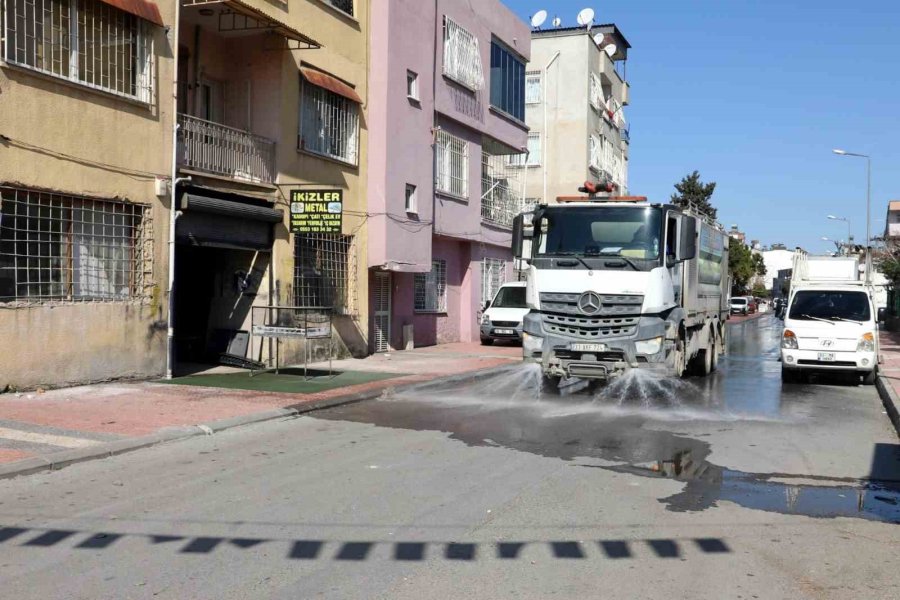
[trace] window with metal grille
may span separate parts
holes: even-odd
[[[99,200],[24,189],[0,186],[0,302],[57,300],[69,301],[120,300],[143,296],[151,272],[152,250],[148,232],[148,207],[141,205],[115,201]]]
[[[602,86],[602,82],[597,74],[591,72],[590,77],[590,103],[593,108],[599,111],[606,109],[606,102]]]
[[[536,104],[541,102],[541,76],[540,72],[531,72],[526,73],[525,86],[525,104]]]
[[[481,90],[484,86],[484,77],[478,40],[475,36],[445,15],[444,20],[444,43],[443,74],[463,85],[473,90]]]
[[[590,135],[590,146],[589,150],[590,154],[589,159],[589,164],[590,168],[599,171],[604,168],[604,143],[603,138],[595,135]]]
[[[503,45],[493,40],[491,46],[491,67],[490,98],[491,106],[521,121],[525,119],[525,62]]]
[[[528,150],[527,161],[528,166],[541,166],[541,134],[537,132],[529,132],[527,140],[527,146]],[[519,154],[508,155],[508,165],[520,167],[526,165],[526,156],[523,152]]]
[[[334,234],[296,234],[294,246],[294,305],[301,306],[333,308],[345,314],[352,309],[350,293],[350,260],[353,237],[348,235]]]
[[[3,0],[3,43],[2,56],[6,62],[101,90],[148,103],[153,100],[153,57],[152,24],[99,0]]]
[[[490,258],[485,258],[482,263],[482,305],[493,300],[494,297],[501,287],[507,280],[507,273],[506,262],[500,259]]]
[[[441,130],[437,132],[435,143],[436,177],[435,189],[440,192],[467,199],[468,193],[468,142]]]
[[[354,0],[323,0],[335,8],[351,16],[354,16]]]
[[[358,105],[353,101],[303,80],[302,87],[299,145],[301,149],[355,165],[358,159]]]
[[[419,312],[446,312],[446,260],[436,259],[432,261],[432,270],[428,273],[416,273],[414,280],[414,309]]]

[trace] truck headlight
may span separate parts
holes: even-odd
[[[656,354],[661,350],[663,342],[663,337],[659,336],[651,339],[638,341],[635,342],[635,350],[637,354],[648,355],[652,355]]]
[[[863,334],[859,340],[857,348],[857,351],[874,352],[875,350],[875,343],[874,334],[870,332]]]
[[[524,332],[522,336],[523,354],[530,355],[536,352],[542,352],[543,342],[543,338],[532,335]]]
[[[486,314],[482,316],[481,323],[484,325],[490,325],[490,321],[491,323],[489,316]]]
[[[782,340],[782,349],[798,349],[798,343],[796,335],[790,330],[786,329],[783,333]]]

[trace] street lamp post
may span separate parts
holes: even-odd
[[[870,240],[870,211],[871,189],[871,159],[869,155],[858,153],[849,152],[841,149],[834,149],[832,153],[842,156],[849,156],[865,158],[867,162],[867,195],[866,199],[867,203],[866,230],[866,247],[868,248]]]

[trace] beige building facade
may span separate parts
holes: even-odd
[[[303,341],[252,336],[253,325],[294,324],[301,310],[254,311],[253,307],[312,305],[334,320],[334,336],[317,342],[316,353],[364,353],[367,345],[365,164],[366,156],[367,1],[359,0],[293,0],[281,4],[256,0],[199,1],[91,0],[75,3],[41,0],[48,8],[37,18],[24,9],[25,0],[0,0],[6,16],[0,72],[0,326],[5,343],[0,351],[0,387],[20,388],[161,375],[171,366],[176,374],[203,364],[270,365],[274,348],[279,348],[282,363],[299,361],[306,353]],[[291,225],[291,200],[316,199],[339,200],[326,228],[316,220]],[[169,222],[174,198],[177,219],[171,244]],[[86,32],[83,24],[94,20],[111,25]],[[175,268],[169,281],[172,247]]]
[[[626,81],[624,67],[630,45],[614,24],[591,27],[554,28],[532,31],[532,52],[526,75],[526,122],[530,130],[528,144],[529,151],[526,201],[552,203],[560,197],[578,195],[577,189],[586,181],[613,184],[616,195],[628,195],[629,126],[625,116],[625,108],[629,103],[630,87]]]

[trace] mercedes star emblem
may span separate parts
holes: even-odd
[[[591,292],[586,292],[579,298],[578,305],[579,309],[585,314],[592,315],[598,313],[601,308],[601,300],[598,294]]]

